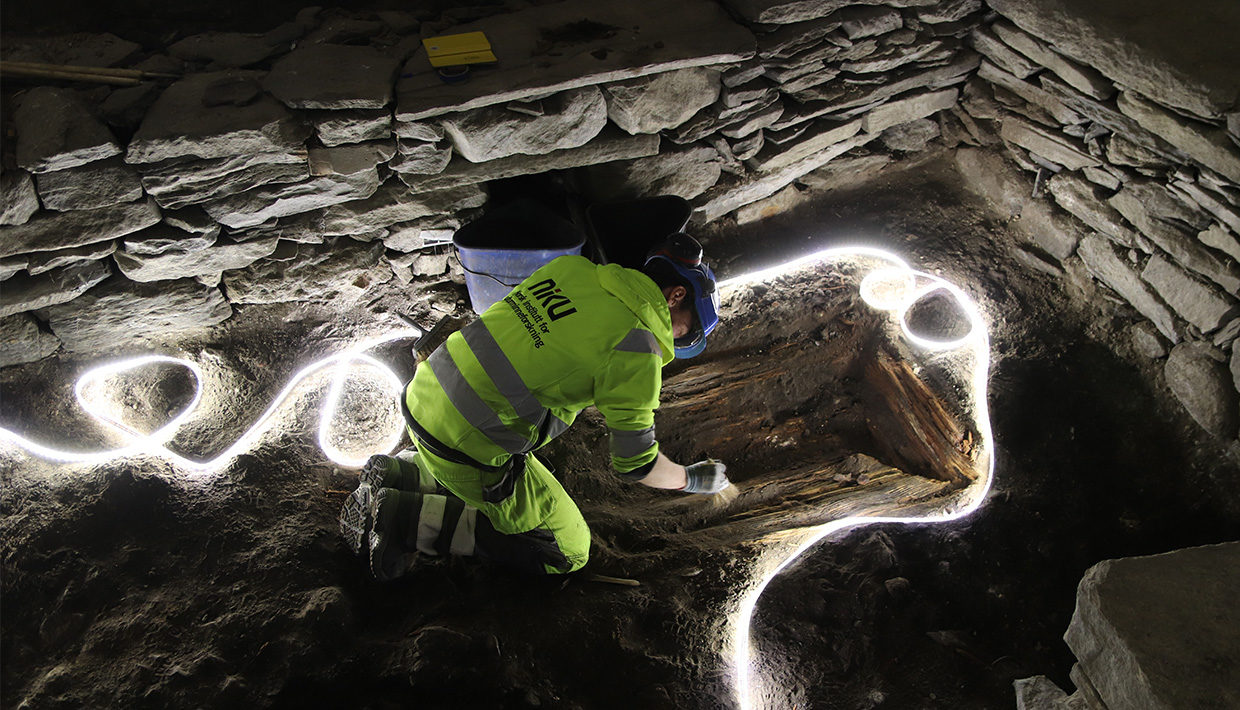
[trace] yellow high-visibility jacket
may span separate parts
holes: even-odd
[[[584,407],[594,404],[605,417],[610,434],[612,463],[616,471],[625,474],[650,464],[658,453],[653,414],[658,405],[662,367],[674,358],[670,312],[661,290],[644,273],[614,265],[597,265],[580,256],[562,256],[539,269],[462,331],[454,334],[418,368],[404,395],[411,415],[434,439],[487,465],[499,465],[511,454],[530,452],[566,430]]]

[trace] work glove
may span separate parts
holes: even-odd
[[[730,482],[725,474],[726,466],[721,462],[711,459],[685,466],[687,482],[682,491],[689,493],[716,494],[729,486]]]

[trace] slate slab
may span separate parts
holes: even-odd
[[[246,67],[263,61],[282,51],[280,47],[272,43],[262,35],[233,32],[208,32],[187,37],[176,42],[168,47],[168,52],[173,56],[185,60],[209,62],[220,67],[237,68]]]
[[[880,136],[882,143],[890,150],[906,152],[914,152],[924,150],[930,142],[939,136],[941,132],[939,123],[929,118],[923,118],[904,123],[885,129]]]
[[[171,252],[182,253],[196,252],[208,248],[216,243],[220,229],[218,223],[214,232],[200,233],[188,232],[168,224],[159,224],[126,237],[122,242],[122,249],[128,254],[139,256],[155,256]]]
[[[381,181],[376,170],[372,169],[353,175],[328,175],[285,185],[267,185],[202,204],[203,209],[215,220],[228,227],[235,229],[257,226],[272,219],[301,213],[343,202],[367,198],[377,190]]]
[[[857,6],[843,9],[838,16],[841,22],[841,29],[848,38],[852,40],[881,35],[896,31],[903,26],[903,21],[899,11],[887,6]]]
[[[1000,134],[1003,139],[1025,148],[1041,157],[1070,170],[1079,170],[1085,167],[1098,166],[1103,161],[1088,153],[1084,145],[1070,136],[1050,131],[1034,124],[1014,117],[1010,117],[1003,120]]]
[[[33,182],[29,173],[21,170],[8,170],[0,174],[0,225],[18,225],[26,223],[38,210],[40,206]]]
[[[67,350],[75,352],[109,351],[170,337],[182,338],[193,332],[222,322],[231,316],[232,309],[218,288],[201,284],[189,279],[155,284],[140,284],[121,278],[113,278],[71,302],[46,309],[49,326]]]
[[[1092,185],[1072,172],[1062,172],[1050,178],[1047,183],[1048,189],[1056,203],[1090,227],[1107,236],[1119,244],[1131,248],[1138,247],[1138,238],[1135,232],[1125,224],[1122,215],[1103,200],[1097,193]]]
[[[1240,543],[1228,542],[1155,555],[1103,561],[1088,570],[1078,586],[1076,608],[1065,639],[1107,707],[1116,710],[1147,708],[1232,707],[1240,704],[1240,672],[1234,664],[1219,661],[1240,655],[1239,621],[1233,591],[1240,587]]]
[[[0,290],[0,317],[60,304],[73,300],[108,277],[111,272],[106,262],[96,261],[70,265],[36,276],[19,274],[5,281],[4,288]]]
[[[484,162],[517,154],[538,155],[583,145],[600,132],[607,121],[607,105],[598,87],[585,87],[561,92],[542,101],[544,109],[542,115],[532,116],[497,106],[493,106],[445,115],[438,120],[457,153],[471,162]]]
[[[1201,243],[1227,254],[1240,263],[1240,238],[1221,225],[1216,223],[1198,233],[1198,239]]]
[[[536,173],[574,168],[617,160],[638,158],[656,154],[659,150],[660,140],[659,135],[643,135],[631,136],[610,125],[583,147],[561,150],[538,156],[518,155],[482,163],[472,163],[460,157],[455,158],[440,174],[426,176],[398,173],[400,180],[413,189],[421,191],[444,189],[461,185],[478,183]]]
[[[270,153],[253,153],[205,160],[178,158],[141,166],[141,181],[144,188],[163,207],[174,210],[235,194],[267,184],[297,182],[310,176],[307,153],[303,150],[292,152]]]
[[[709,0],[679,0],[675,2],[646,1],[600,4],[592,0],[568,0],[558,3],[530,7],[518,13],[496,16],[453,28],[453,32],[485,31],[500,60],[495,69],[475,71],[467,83],[443,85],[422,53],[414,55],[402,69],[397,85],[397,120],[408,121],[586,86],[606,83],[683,68],[740,62],[755,55],[753,33],[732,20],[721,6]]]
[[[143,187],[135,171],[117,157],[73,168],[37,174],[35,178],[41,202],[48,209],[62,211],[100,208],[137,200],[143,196]]]
[[[131,253],[127,251],[117,252],[113,257],[121,272],[128,278],[137,282],[169,281],[185,278],[202,278],[208,282],[218,282],[222,272],[246,267],[258,260],[271,254],[277,247],[278,239],[273,237],[238,243],[218,243],[208,247],[192,251],[169,250],[157,255]]]
[[[1157,327],[1173,344],[1181,341],[1180,329],[1172,312],[1157,297],[1152,289],[1143,282],[1135,268],[1128,262],[1116,254],[1113,246],[1106,238],[1096,235],[1091,235],[1080,241],[1078,254],[1091,274],[1100,281],[1110,287]]]
[[[92,210],[78,210],[60,213],[42,212],[23,225],[0,227],[0,257],[43,251],[54,251],[117,238],[155,224],[160,221],[160,211],[151,200],[147,200]]]
[[[380,164],[389,161],[396,152],[396,141],[389,139],[329,148],[312,148],[308,150],[308,162],[311,175],[316,177],[328,175],[350,175],[373,170]]]
[[[1240,312],[1240,303],[1211,286],[1196,279],[1185,270],[1157,254],[1149,259],[1141,275],[1173,310],[1190,323],[1208,335],[1219,329]]]
[[[759,23],[782,24],[810,20],[824,17],[846,6],[865,5],[882,5],[894,7],[932,6],[939,0],[747,0],[725,0],[725,4],[750,23]]]
[[[320,222],[322,234],[326,236],[352,235],[368,233],[388,226],[438,214],[452,214],[462,210],[484,206],[487,195],[476,185],[467,185],[434,191],[415,192],[398,180],[390,180],[369,198],[324,208]]]
[[[891,127],[906,123],[930,116],[942,110],[946,110],[955,106],[959,92],[956,88],[915,95],[889,102],[870,111],[861,120],[861,129],[867,133],[879,133]]]
[[[171,158],[192,156],[208,159],[258,153],[288,153],[303,149],[305,139],[312,133],[310,126],[273,98],[259,92],[248,102],[238,105],[234,103],[218,103],[213,93],[247,83],[256,85],[263,73],[232,70],[189,75],[168,87],[154,104],[129,144],[126,163],[152,163]]]
[[[62,267],[85,262],[95,262],[102,261],[115,252],[118,244],[114,241],[104,241],[68,249],[50,252],[36,252],[25,256],[27,264],[26,270],[31,275],[36,275],[51,271]]]
[[[1042,70],[1042,66],[1014,50],[1001,40],[989,27],[977,27],[969,36],[969,45],[985,56],[996,65],[1008,73],[1020,79],[1024,79]]]
[[[1130,88],[1161,103],[1207,118],[1219,118],[1240,101],[1240,72],[1236,72],[1235,37],[1240,24],[1240,5],[1230,0],[1203,0],[1184,12],[1169,12],[1160,0],[1102,0],[1085,4],[1071,0],[994,0],[990,6],[1027,32],[1049,43],[1054,49],[1077,62],[1095,68],[1116,83]]]
[[[391,136],[393,120],[390,110],[379,109],[369,110],[358,109],[347,111],[323,111],[310,114],[317,136],[324,146],[330,147],[374,140],[386,139]]]
[[[978,76],[1011,92],[1033,105],[1046,111],[1059,124],[1077,124],[1085,122],[1085,117],[1079,112],[1068,106],[1056,96],[1037,85],[1024,81],[1005,71],[988,61],[983,61],[979,67]]]
[[[819,121],[811,125],[801,138],[787,143],[769,145],[745,163],[749,168],[761,172],[767,172],[781,169],[803,160],[853,137],[861,131],[862,120],[856,120],[841,124],[828,121]]]
[[[768,31],[757,35],[757,47],[758,57],[765,59],[790,57],[802,51],[819,44],[826,36],[840,27],[841,21],[836,17],[829,17],[778,26]],[[728,78],[725,74],[725,84]]]
[[[1189,156],[1195,161],[1215,171],[1235,183],[1240,184],[1240,149],[1228,137],[1226,132],[1175,114],[1131,91],[1123,91],[1118,98],[1119,109],[1147,130],[1159,136]]]
[[[720,96],[721,88],[719,71],[713,69],[699,68],[688,68],[607,84],[601,88],[606,101],[606,112],[611,121],[630,134],[654,133],[681,125],[699,110],[713,104]],[[735,101],[724,103],[730,107],[755,98],[738,87],[727,92]],[[757,94],[763,93],[767,87],[760,86]]]
[[[1008,22],[1000,21],[992,24],[991,29],[1000,40],[1037,64],[1049,69],[1069,85],[1093,99],[1104,101],[1115,95],[1117,89],[1109,80],[1096,70],[1068,59],[1050,49],[1047,45]]]
[[[42,331],[33,317],[28,314],[20,313],[0,319],[0,367],[6,367],[38,361],[54,353],[60,346],[59,340],[53,335]]]
[[[20,94],[13,117],[16,133],[16,161],[19,166],[33,173],[39,173],[72,168],[119,154],[121,149],[109,129],[100,122],[73,92],[67,89],[39,86]]]
[[[141,45],[109,33],[72,33],[42,37],[6,37],[3,55],[4,60],[96,67],[109,67],[118,65],[141,50]]]
[[[407,175],[435,175],[443,172],[453,158],[453,152],[451,144],[447,141],[435,143],[401,140],[398,146],[399,155],[389,162],[389,167],[395,172]]]
[[[647,196],[675,195],[689,200],[703,193],[719,180],[721,173],[721,161],[717,150],[706,146],[694,146],[686,148],[664,150],[657,155],[633,160],[619,161],[588,167],[582,171],[588,190],[602,201],[628,199]]]
[[[962,20],[971,14],[980,10],[984,7],[982,0],[942,0],[936,4],[924,7],[914,7],[912,11],[917,20],[924,23],[933,24],[953,23]]]
[[[793,93],[792,97],[806,105],[797,110],[787,112],[780,122],[772,126],[777,130],[824,115],[836,113],[848,109],[880,103],[908,91],[925,88],[940,89],[965,81],[980,64],[980,55],[968,51],[947,65],[926,70],[905,68],[894,73],[881,85],[854,85],[828,84]]]
[[[305,43],[276,62],[263,82],[264,87],[273,95],[288,106],[297,109],[383,109],[393,100],[394,82],[402,58],[369,46]]]

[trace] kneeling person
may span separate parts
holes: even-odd
[[[500,564],[533,573],[566,573],[582,568],[589,558],[590,531],[575,503],[544,464],[532,452],[566,430],[583,408],[594,404],[607,420],[613,469],[622,477],[656,488],[714,495],[728,485],[723,464],[711,460],[683,467],[660,453],[653,423],[661,386],[661,368],[673,359],[697,356],[719,320],[714,274],[701,259],[701,246],[688,235],[676,234],[650,254],[641,272],[612,264],[599,266],[580,256],[561,256],[539,269],[420,363],[404,394],[405,417],[417,450],[372,457],[341,513],[340,528],[353,551],[368,555],[373,574],[382,581],[401,576],[416,564],[416,555],[474,554]]]

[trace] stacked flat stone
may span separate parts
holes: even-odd
[[[969,33],[969,43],[982,57],[980,69],[966,87],[961,104],[979,142],[1000,141],[1020,166],[1036,175],[1036,193],[1052,201],[1074,222],[1034,237],[1029,249],[1055,272],[1083,270],[1136,312],[1133,334],[1139,351],[1164,359],[1167,385],[1201,427],[1233,446],[1240,420],[1240,378],[1234,377],[1240,321],[1240,87],[1229,40],[1220,47],[1208,40],[1219,27],[1240,27],[1240,8],[1219,1],[1218,12],[1183,13],[1192,17],[1171,17],[1149,5],[1160,26],[1119,28],[1064,0],[989,0],[1001,16]],[[1191,67],[1164,57],[1158,50],[1164,35],[1183,48],[1169,57],[1190,53]]]
[[[961,41],[982,15],[982,0],[893,0],[881,2],[844,2],[832,0],[724,0],[734,13],[748,22],[758,38],[755,59],[730,67],[723,75],[721,97],[670,136],[675,141],[708,140],[732,161],[733,175],[695,200],[695,218],[705,223],[737,210],[741,222],[781,210],[798,199],[789,186],[818,171],[824,181],[834,169],[854,177],[859,164],[875,170],[887,161],[860,156],[824,167],[842,155],[877,140],[876,148],[902,153],[920,150],[940,134],[940,125],[930,118],[957,105],[959,88],[978,67],[979,57]]]

